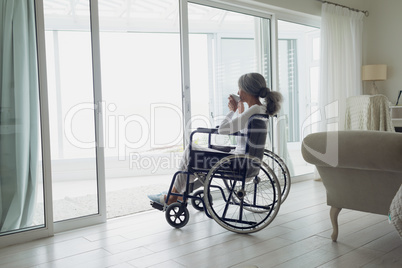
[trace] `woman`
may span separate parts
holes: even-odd
[[[239,103],[231,96],[229,96],[228,106],[230,111],[220,125],[218,129],[218,134],[230,134],[240,132],[246,134],[247,130],[248,119],[255,114],[260,114],[275,115],[280,110],[280,106],[282,99],[282,95],[278,92],[271,91],[266,84],[265,78],[260,73],[249,73],[241,76],[238,81],[238,85],[239,89],[238,94],[240,98]],[[187,174],[179,174],[176,178],[172,189],[172,193],[176,193],[183,194],[186,188]],[[245,154],[246,144],[245,138],[239,136],[237,140],[237,144],[235,149],[231,151],[231,153],[238,154]],[[182,171],[187,171],[189,160],[189,151],[188,147],[184,153],[179,169]],[[147,195],[151,200],[162,204],[166,201],[166,194],[162,193],[157,195]],[[177,201],[178,197],[171,195],[168,201],[168,205]],[[220,151],[207,148],[202,148],[202,150],[220,152]],[[190,182],[194,181],[195,177],[191,174],[190,178]],[[249,107],[245,112],[244,103],[247,103]],[[234,118],[233,117],[236,111],[238,112],[238,116]],[[264,100],[261,104],[261,98]],[[196,145],[192,145],[193,149]]]

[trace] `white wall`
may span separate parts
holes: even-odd
[[[368,0],[367,10],[369,10],[370,14],[365,23],[364,51],[363,64],[387,64],[388,77],[386,81],[376,83],[381,92],[382,93],[387,96],[390,101],[395,104],[399,91],[402,90],[402,36],[401,32],[402,22],[402,18],[401,14],[402,10],[402,0]]]
[[[388,80],[382,81],[376,83],[381,93],[387,96],[392,103],[395,103],[399,92],[402,88],[402,52],[401,54],[402,40],[401,30],[402,24],[402,16],[399,15],[402,10],[402,0],[329,0],[332,2],[358,9],[369,11],[369,16],[364,18],[363,49],[363,64],[388,64]],[[258,2],[278,7],[281,9],[285,9],[316,16],[320,16],[321,12],[321,3],[316,0],[254,0],[254,2]],[[367,82],[363,84],[365,88],[371,85]]]

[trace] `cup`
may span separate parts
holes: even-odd
[[[230,94],[231,97],[237,102],[241,101],[240,100],[240,97],[238,95],[234,94]]]

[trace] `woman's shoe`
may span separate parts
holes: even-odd
[[[167,192],[163,192],[159,194],[149,195],[148,196],[148,197],[151,201],[164,205],[166,204],[165,199],[165,198],[167,194]]]

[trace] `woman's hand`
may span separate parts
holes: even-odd
[[[238,112],[239,114],[243,113],[245,108],[244,107],[244,103],[240,101],[239,103],[238,101],[237,109],[238,107]]]
[[[231,95],[230,97],[229,95],[228,100],[229,98],[228,106],[230,110],[234,112],[236,111],[238,107],[238,104]]]

